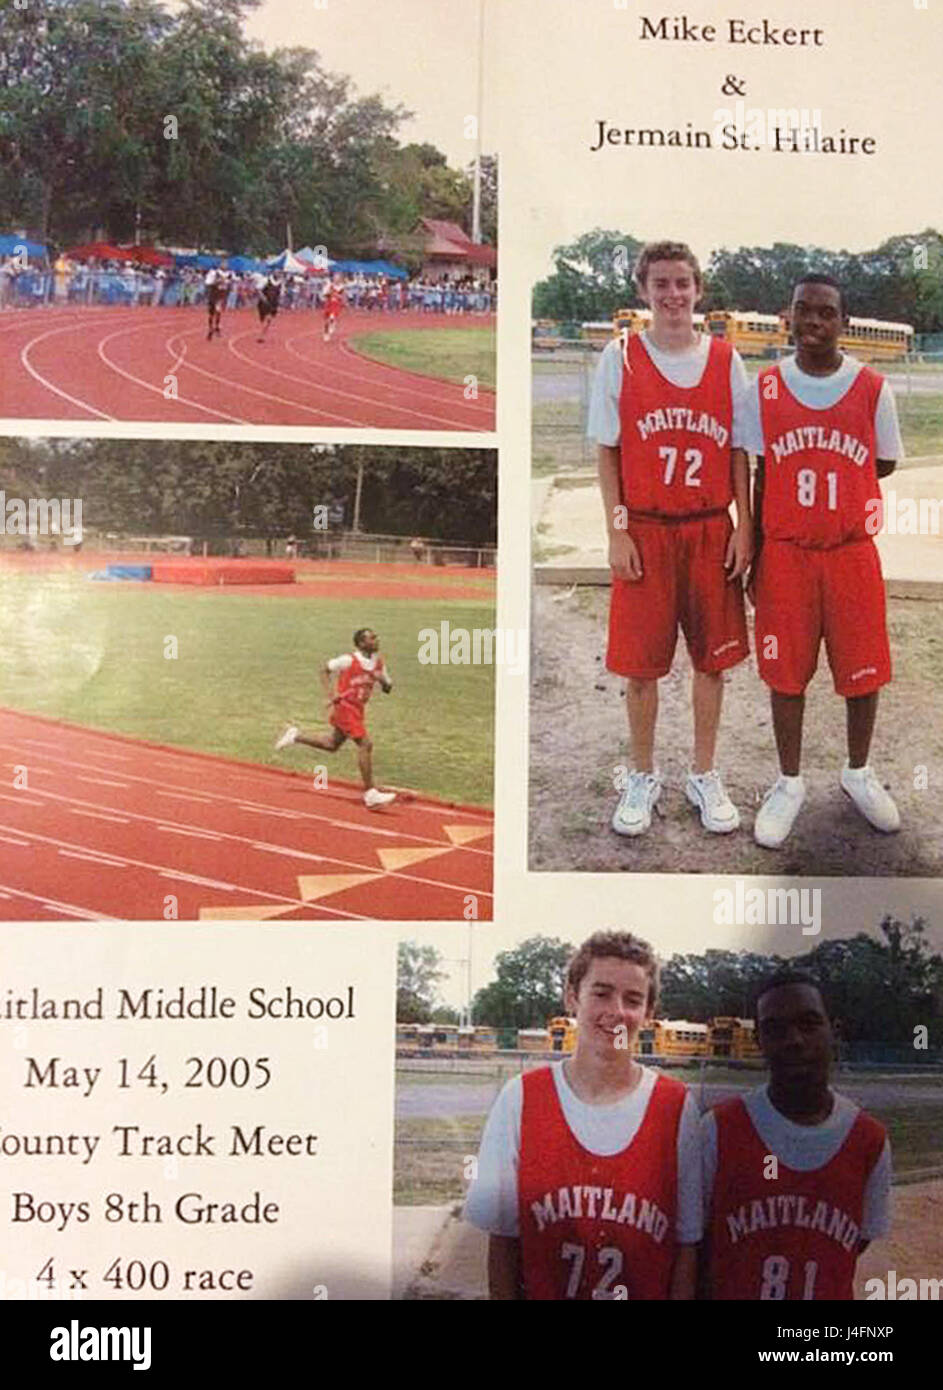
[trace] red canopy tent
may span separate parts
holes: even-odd
[[[68,249],[64,254],[68,259],[84,261],[93,258],[100,260],[108,260],[129,261],[133,258],[126,249],[104,242],[95,242]]]
[[[138,246],[131,245],[120,248],[135,263],[157,267],[169,267],[173,265],[173,256],[152,246]]]

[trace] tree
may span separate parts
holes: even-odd
[[[499,953],[496,958],[496,979],[476,993],[472,1006],[473,1022],[500,1028],[544,1027],[548,1018],[559,1014],[563,1011],[566,968],[575,950],[571,944],[555,938],[536,936],[523,942],[516,948]]]
[[[754,993],[759,983],[783,964],[781,958],[742,951],[711,949],[701,954],[674,955],[664,966],[661,975],[661,996],[658,1012],[662,1018],[682,1018],[694,1022],[704,1022],[715,1017],[749,1017]]]
[[[470,203],[469,180],[430,144],[399,147],[395,134],[410,113],[375,94],[358,95],[348,77],[327,72],[317,52],[299,47],[267,52],[244,34],[244,18],[261,0],[183,0],[171,10],[158,0],[36,0],[0,8],[0,223],[36,230],[41,239],[63,245],[101,233],[111,241],[132,239],[139,230],[145,239],[261,253],[283,244],[288,221],[296,240],[329,245],[334,255],[372,253],[384,229],[417,220],[420,213],[458,218]]]
[[[536,285],[533,294],[533,313],[535,317],[562,320],[587,321],[610,318],[619,308],[643,306],[632,277],[634,266],[643,244],[629,234],[595,229],[568,245],[556,247],[553,253],[554,274]]]
[[[398,952],[396,1020],[401,1023],[428,1023],[432,1018],[437,999],[438,986],[447,974],[441,969],[442,957],[435,947],[406,941],[399,943]]]

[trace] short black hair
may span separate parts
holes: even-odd
[[[367,627],[354,631],[353,640],[355,647],[360,647],[363,638],[367,632],[370,632],[374,629]]]
[[[843,318],[847,316],[847,311],[844,292],[840,283],[832,276],[825,273],[809,272],[801,277],[796,283],[795,288],[805,284],[815,284],[829,286],[838,290],[840,311]]]
[[[810,972],[799,969],[784,967],[771,974],[761,982],[754,993],[752,1012],[755,1025],[759,1029],[758,1006],[761,998],[774,989],[791,985],[801,985],[813,987],[819,994],[828,1017],[829,1009],[820,981]]]

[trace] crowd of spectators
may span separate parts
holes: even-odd
[[[192,266],[167,267],[97,260],[70,260],[61,254],[46,269],[8,257],[0,261],[0,308],[55,304],[147,306],[190,306],[202,304],[206,295],[205,270]],[[331,283],[340,288],[347,307],[374,312],[409,311],[453,315],[490,312],[496,305],[496,284],[484,277],[417,277],[407,280],[348,271],[331,274],[281,274],[283,309],[319,309]],[[226,308],[232,310],[254,305],[264,276],[259,273],[230,274]]]

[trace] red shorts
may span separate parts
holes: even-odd
[[[886,625],[885,589],[877,550],[873,540],[852,541],[827,550],[802,547],[788,541],[764,539],[757,577],[755,642],[760,676],[774,690],[785,695],[801,695],[816,670],[820,643],[824,639],[836,693],[845,697],[871,694],[891,679],[891,664]]]
[[[741,580],[729,581],[724,568],[725,549],[733,527],[728,512],[674,521],[629,518],[628,531],[641,555],[643,578],[634,582],[613,577],[610,604],[607,668],[615,673],[640,679],[658,679],[671,670],[679,625],[684,634],[693,666],[701,672],[718,672],[745,660],[749,651]]]
[[[346,702],[339,702],[334,705],[330,715],[330,724],[348,737],[355,740],[367,738],[367,732],[364,721],[364,713],[362,708]]]

